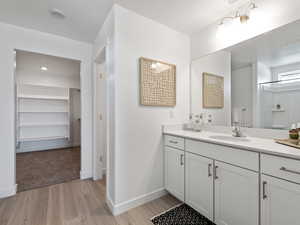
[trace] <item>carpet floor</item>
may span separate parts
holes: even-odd
[[[66,182],[80,178],[80,147],[74,148],[59,149],[43,151],[36,152],[20,153],[16,154],[16,179],[18,186],[18,192],[24,191],[37,188],[51,185]]]

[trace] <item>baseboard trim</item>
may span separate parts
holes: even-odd
[[[154,200],[159,198],[167,194],[167,191],[163,188],[154,191],[147,194],[142,195],[136,198],[114,205],[110,202],[107,204],[112,204],[112,214],[115,216],[119,215],[131,209],[139,206]]]
[[[114,209],[114,205],[113,202],[110,197],[111,196],[107,196],[106,198],[106,202],[108,207],[110,210],[113,215],[114,213],[113,214]]]
[[[4,198],[12,196],[16,194],[17,192],[17,184],[15,184],[8,188],[1,188],[0,191],[0,198]]]
[[[80,179],[83,180],[92,178],[92,177],[91,173],[90,173],[86,171],[82,171],[81,169],[80,174]]]

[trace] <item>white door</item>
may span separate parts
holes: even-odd
[[[258,173],[216,161],[215,164],[215,223],[218,225],[259,225],[259,177]]]
[[[95,115],[96,113],[95,120],[96,118],[95,125],[95,152],[94,165],[95,163],[94,170],[94,180],[101,179],[106,168],[106,149],[107,145],[106,120],[106,90],[107,86],[106,84],[105,67],[105,63],[101,64],[97,64],[96,68],[95,81]]]
[[[262,206],[261,210],[262,220],[262,225],[296,225],[300,224],[300,185],[279,179],[263,175],[262,174],[261,180]]]
[[[190,153],[186,153],[185,168],[185,172],[186,176],[185,177],[186,181],[185,192],[185,199],[186,203],[192,207],[200,213],[209,219],[213,221],[213,160],[203,157]]]
[[[169,147],[165,147],[165,188],[173,195],[179,199],[179,200],[184,201],[184,151]]]

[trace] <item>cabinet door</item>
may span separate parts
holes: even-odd
[[[208,219],[213,220],[213,160],[203,157],[190,153],[186,153],[185,175],[185,199],[186,203],[192,207],[200,213],[208,218]]]
[[[215,161],[215,223],[218,225],[259,225],[259,174],[254,172],[227,164]]]
[[[300,215],[299,211],[300,199],[300,185],[286,181],[280,179],[262,175],[261,182],[262,204],[261,211],[262,225],[293,225],[300,224]]]
[[[165,147],[165,188],[173,195],[179,199],[179,200],[184,201],[184,151],[183,151],[168,147]]]

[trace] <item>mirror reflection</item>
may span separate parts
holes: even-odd
[[[292,125],[300,122],[300,26],[300,22],[298,21],[258,37],[244,42],[229,48],[209,55],[193,61],[191,68],[191,115],[200,115],[211,118],[211,123],[215,125],[230,126],[238,123],[241,127],[275,129],[290,129]],[[223,79],[223,87],[218,87],[206,88],[203,77],[207,73],[212,74]],[[206,107],[205,102],[210,102],[209,106],[221,98],[224,102],[223,107]],[[222,90],[223,96],[219,95]]]

